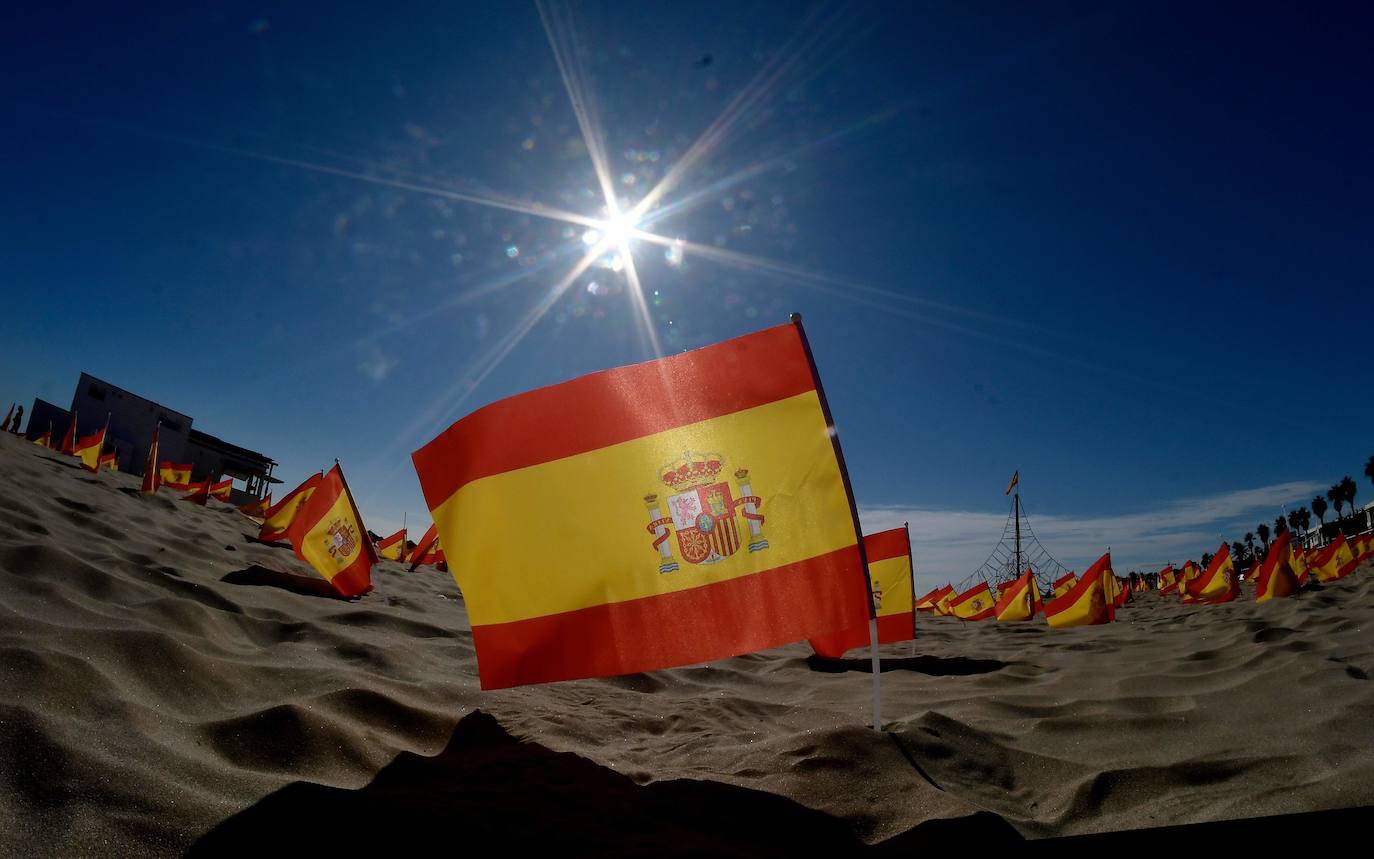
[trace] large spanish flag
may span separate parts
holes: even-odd
[[[258,540],[270,542],[280,541],[288,538],[288,530],[302,506],[316,489],[323,478],[322,473],[316,473],[308,478],[284,497],[281,501],[268,509],[260,529]]]
[[[159,474],[159,484],[173,490],[184,491],[192,488],[191,482],[193,464],[181,464],[165,461],[160,463]]]
[[[1078,580],[1073,572],[1069,572],[1057,580],[1052,585],[1052,589],[1055,597],[1059,597],[1069,592],[1076,585]]]
[[[1031,619],[1043,606],[1039,587],[1031,570],[1027,569],[1025,573],[1000,589],[1001,596],[993,610],[998,621],[1019,621]]]
[[[1047,621],[1051,627],[1060,628],[1108,623],[1114,619],[1114,605],[1107,595],[1107,579],[1114,580],[1109,551],[1091,566],[1070,590],[1043,606]]]
[[[81,461],[83,468],[92,472],[98,471],[100,459],[106,435],[106,429],[103,428],[95,433],[82,437],[75,443],[73,452]]]
[[[376,548],[381,558],[396,561],[405,561],[407,530],[403,528],[394,534],[379,541]]]
[[[308,563],[346,597],[359,596],[371,590],[370,571],[377,557],[344,479],[340,466],[336,463],[321,479],[302,505],[288,529],[288,536],[297,557]]]
[[[903,527],[865,536],[864,541],[872,590],[872,606],[876,614],[878,642],[884,644],[913,640],[915,634],[913,602],[913,570],[910,552],[910,539],[907,527]],[[819,656],[838,659],[851,649],[870,645],[869,613],[863,612],[855,617],[850,627],[833,633],[811,637],[810,644]]]
[[[981,621],[995,616],[995,609],[996,601],[988,583],[985,581],[956,596],[949,604],[950,613],[963,620],[970,621]]]
[[[1300,586],[1297,576],[1292,567],[1293,556],[1290,532],[1284,531],[1272,544],[1268,554],[1258,569],[1256,581],[1256,602],[1264,602],[1274,598],[1290,596],[1298,591]]]
[[[468,607],[483,689],[636,672],[728,657],[842,629],[870,609],[863,550],[836,436],[799,321],[679,355],[594,374],[492,403],[457,422],[413,455],[422,489]]]
[[[1219,551],[1213,557],[1207,568],[1190,586],[1190,593],[1199,603],[1218,604],[1232,601],[1239,595],[1240,587],[1229,546],[1223,542]]]
[[[1310,559],[1309,564],[1312,573],[1322,582],[1335,581],[1348,575],[1356,568],[1357,562],[1344,535],[1340,534],[1327,546],[1316,553],[1315,557]]]
[[[946,586],[938,587],[916,601],[915,607],[917,611],[935,612],[939,600],[952,590],[947,584]]]

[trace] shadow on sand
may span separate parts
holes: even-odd
[[[880,672],[885,673],[893,671],[910,671],[931,676],[966,676],[991,673],[1006,667],[1008,663],[991,659],[974,659],[962,657],[945,658],[924,655],[909,657],[880,657]],[[853,671],[868,673],[872,671],[871,658],[848,658],[832,659],[813,654],[807,658],[808,667],[814,671],[824,673],[843,673]]]
[[[301,595],[328,598],[349,602],[350,598],[342,596],[330,583],[321,578],[303,576],[254,565],[247,568],[231,572],[221,578],[222,582],[233,585],[274,587]]]

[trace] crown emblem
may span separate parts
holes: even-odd
[[[665,485],[674,490],[681,490],[712,483],[723,468],[723,459],[719,454],[711,453],[684,452],[683,457],[660,468],[660,478]]]

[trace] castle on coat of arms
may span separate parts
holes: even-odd
[[[654,536],[653,546],[660,554],[659,573],[679,571],[678,555],[687,563],[701,565],[717,563],[733,555],[741,546],[741,517],[745,528],[748,550],[753,553],[770,547],[762,532],[764,517],[759,511],[763,499],[753,494],[748,469],[740,468],[734,472],[736,486],[732,486],[728,476],[721,478],[725,460],[720,454],[685,452],[682,458],[659,469],[659,479],[672,493],[664,499],[667,509],[662,508],[658,494],[650,493],[644,497],[649,517],[648,532]],[[669,544],[670,530],[676,538],[677,554]]]

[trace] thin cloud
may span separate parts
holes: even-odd
[[[1116,572],[1157,570],[1168,562],[1180,562],[1216,548],[1224,537],[1234,541],[1260,521],[1267,521],[1306,502],[1324,485],[1314,481],[1296,481],[1175,501],[1156,509],[1106,516],[1081,516],[1028,513],[1035,535],[1052,556],[1071,569],[1083,569],[1110,547]],[[997,544],[1009,514],[1007,510],[995,512],[933,509],[898,505],[861,505],[858,510],[865,531],[885,530],[909,521],[918,583],[927,590],[948,581],[957,584],[982,565]]]

